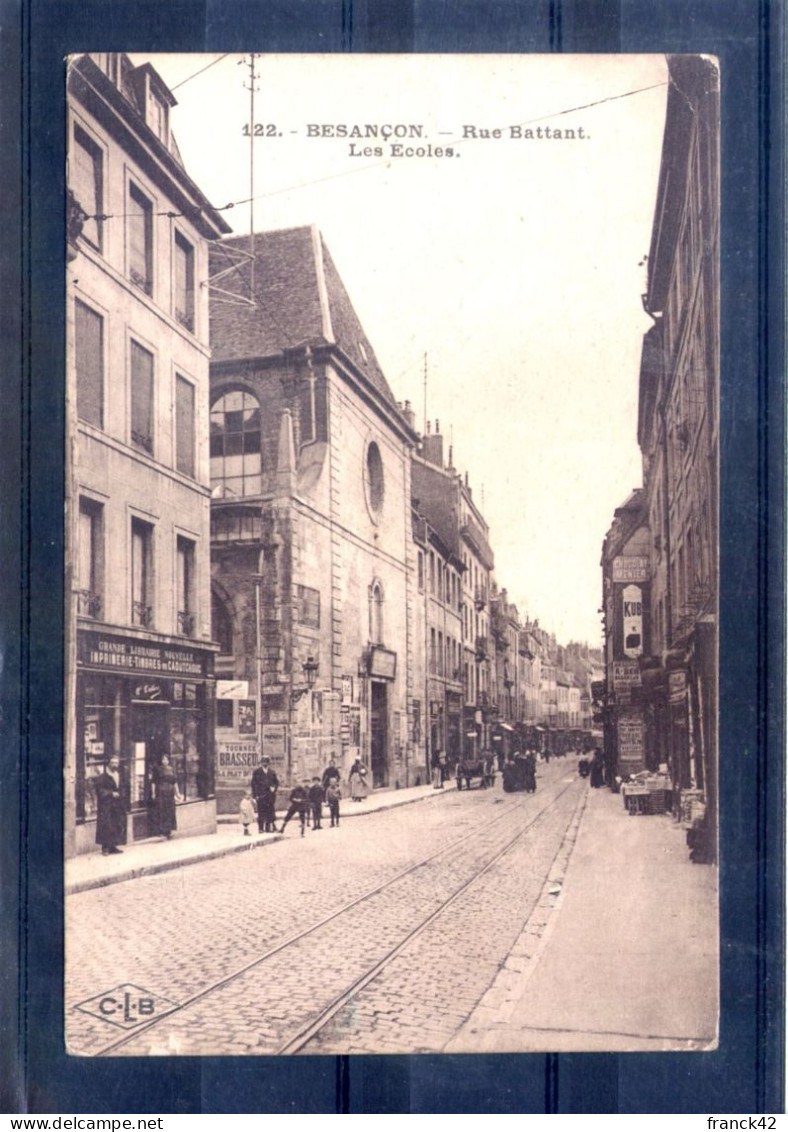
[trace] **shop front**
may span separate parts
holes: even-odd
[[[165,639],[105,630],[78,630],[76,750],[74,768],[76,826],[74,843],[77,854],[94,850],[97,809],[95,781],[113,755],[119,758],[122,794],[127,812],[127,842],[142,840],[154,834],[151,810],[153,788],[162,757],[166,754],[175,773],[178,795],[177,832],[195,834],[215,831],[214,766],[214,700],[213,653],[210,647],[185,647]]]

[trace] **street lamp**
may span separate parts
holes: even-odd
[[[303,664],[302,667],[307,684],[294,687],[291,691],[291,703],[295,705],[304,695],[314,687],[319,669],[319,662],[315,660],[313,656],[309,655]]]

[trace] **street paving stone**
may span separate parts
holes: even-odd
[[[67,1044],[71,1053],[91,1055],[127,1034],[75,1007],[84,1000],[127,981],[180,1004],[188,1001],[343,906],[444,847],[455,846],[254,967],[113,1049],[112,1055],[272,1053],[396,947],[544,807],[549,797],[565,791],[537,825],[422,932],[307,1045],[306,1052],[438,1050],[449,1041],[493,982],[534,907],[586,785],[573,776],[574,764],[555,762],[542,774],[537,795],[504,795],[499,791],[448,792],[439,800],[380,813],[341,827],[292,836],[258,854],[241,854],[77,894],[67,899]]]

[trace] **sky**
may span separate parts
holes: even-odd
[[[425,354],[427,419],[436,420],[490,527],[497,581],[517,607],[564,643],[574,639],[600,645],[601,545],[615,509],[642,480],[636,436],[638,377],[642,336],[652,323],[642,307],[664,125],[667,73],[664,56],[416,55],[257,55],[254,119],[261,134],[250,142],[249,56],[131,55],[135,64],[150,60],[178,99],[170,120],[187,171],[216,207],[251,197],[250,152],[254,148],[254,205],[237,203],[223,215],[237,233],[317,223],[397,400],[410,400],[423,432]],[[417,126],[422,139],[337,137],[336,125]],[[391,151],[396,144],[428,151],[421,155]]]

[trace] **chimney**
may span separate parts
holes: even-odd
[[[404,401],[403,415],[409,427],[415,432],[415,413],[409,400]]]
[[[434,434],[429,434],[429,421],[428,424],[428,435],[424,437],[422,446],[424,459],[435,466],[443,469],[443,438],[439,431],[439,422],[436,420],[436,430]]]

